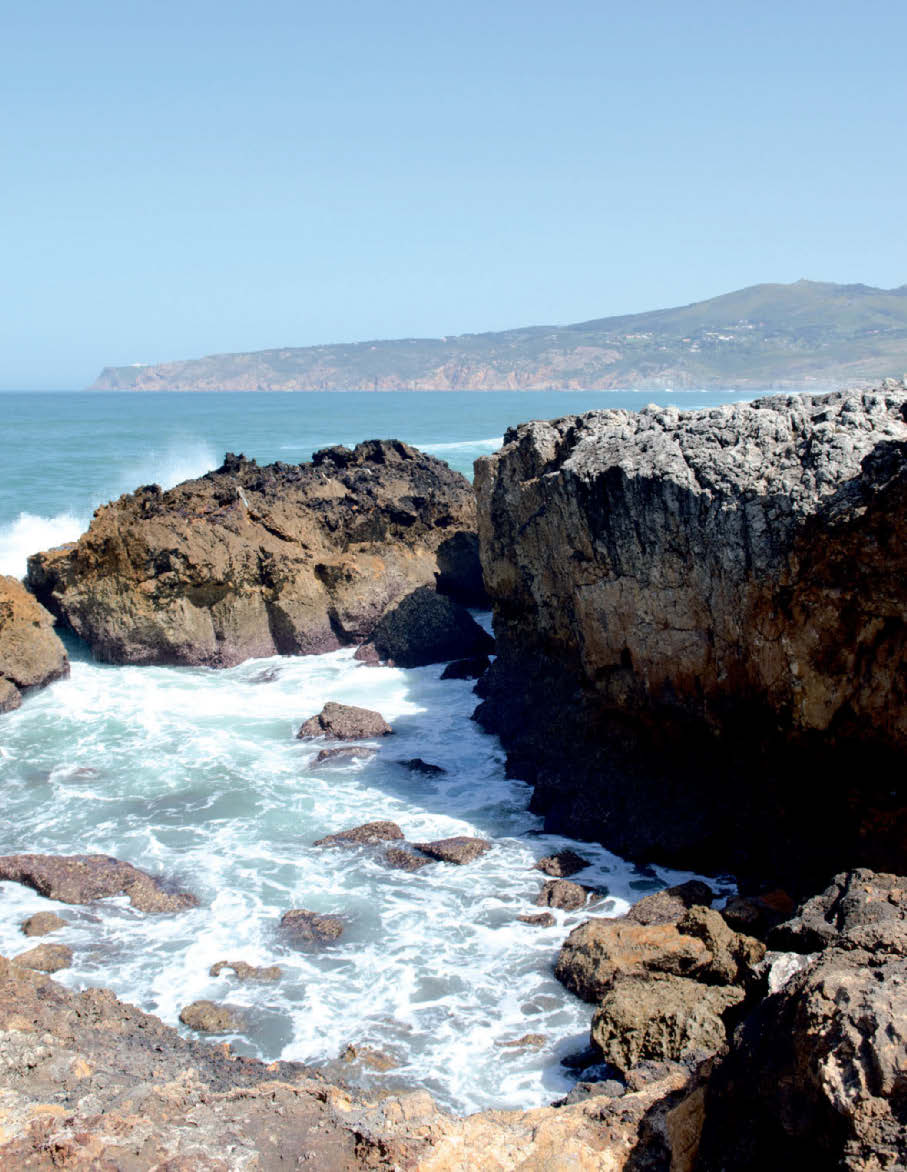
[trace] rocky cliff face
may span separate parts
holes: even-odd
[[[470,483],[443,463],[397,441],[370,441],[350,450],[337,446],[317,453],[310,464],[257,466],[256,462],[229,455],[220,469],[164,492],[152,484],[97,510],[89,529],[78,542],[31,557],[27,583],[44,604],[90,644],[96,657],[114,663],[234,665],[247,657],[321,652],[366,639],[383,613],[419,586],[437,586],[469,601],[482,584],[475,551],[475,507]]]
[[[63,645],[53,630],[53,618],[25,589],[20,582],[11,577],[0,576],[0,714],[20,706],[22,691],[40,687],[69,674],[69,662]]]
[[[534,803],[553,823],[601,840],[620,853],[733,871],[783,869],[826,876],[843,863],[865,862],[897,870],[902,864],[905,819],[901,781],[907,741],[907,392],[887,388],[879,392],[783,397],[696,412],[649,408],[637,414],[612,410],[511,429],[500,452],[476,462],[481,559],[494,610],[499,657],[482,685],[481,723],[503,736],[514,772],[536,783]]]

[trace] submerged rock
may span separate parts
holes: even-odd
[[[534,864],[534,868],[554,878],[568,878],[589,866],[590,862],[572,850],[568,849],[550,856],[546,856],[540,859]]]
[[[160,879],[135,868],[131,864],[104,855],[85,855],[63,856],[31,854],[0,856],[0,879],[22,883],[48,898],[71,904],[85,904],[108,896],[127,895],[132,905],[140,911],[158,913],[176,912],[197,906],[198,899],[190,893],[168,891]]]
[[[275,981],[281,978],[282,970],[278,965],[262,966],[254,966],[242,960],[234,961],[223,960],[213,964],[209,970],[209,976],[217,977],[225,970],[231,970],[237,979],[241,981]]]
[[[321,712],[305,721],[297,732],[297,739],[312,739],[320,737],[337,740],[369,739],[389,735],[394,731],[379,713],[360,707],[329,701],[324,706]]]
[[[373,845],[383,842],[404,839],[403,832],[396,823],[389,821],[375,821],[342,831],[336,832],[315,841],[314,846]]]
[[[239,1013],[231,1007],[217,1004],[209,1000],[198,1000],[186,1006],[180,1011],[179,1020],[185,1025],[198,1032],[213,1034],[240,1032],[244,1026]]]
[[[390,848],[383,853],[383,860],[390,868],[407,872],[414,872],[425,866],[430,865],[433,860],[426,855],[410,850],[399,848]]]
[[[487,654],[458,659],[448,663],[441,675],[441,680],[458,679],[478,679],[489,669],[491,661]]]
[[[372,649],[379,660],[402,668],[412,668],[485,653],[493,648],[494,641],[463,606],[427,587],[421,587],[404,598],[378,622],[366,647],[357,651],[356,657],[369,661]]]
[[[32,948],[14,958],[14,963],[27,968],[47,973],[54,973],[71,966],[73,958],[72,950],[68,946],[61,944],[45,943]]]
[[[322,945],[334,942],[342,935],[344,928],[343,920],[337,916],[320,914],[304,909],[292,909],[283,914],[280,923],[281,927],[291,938],[295,945]]]
[[[22,932],[28,937],[42,936],[53,932],[67,926],[67,921],[53,912],[37,912],[24,921],[21,927]]]
[[[29,558],[28,583],[46,606],[88,642],[96,656],[105,662],[231,666],[249,657],[318,653],[367,640],[381,616],[419,586],[469,590],[479,569],[466,544],[453,559],[446,553],[461,535],[473,536],[475,505],[470,482],[440,461],[395,440],[372,440],[350,449],[335,447],[316,452],[310,464],[258,466],[255,462],[228,453],[221,468],[164,492],[156,485],[145,486],[99,509],[79,541]]]
[[[313,766],[330,762],[340,764],[345,761],[359,759],[366,760],[376,755],[377,750],[371,748],[359,746],[344,746],[340,747],[320,750],[315,759]]]
[[[473,861],[491,849],[491,843],[480,838],[467,836],[456,836],[450,838],[428,842],[413,844],[416,849],[432,859],[449,863],[461,865]]]
[[[548,828],[597,838],[622,856],[750,875],[775,874],[800,886],[832,871],[844,858],[895,871],[903,855],[907,816],[902,784],[907,746],[905,675],[907,599],[907,392],[887,386],[877,391],[779,397],[697,411],[650,407],[640,412],[607,410],[511,428],[500,451],[475,463],[482,566],[494,610],[497,658],[481,682],[480,724],[503,737],[512,773],[534,783],[533,810],[546,815]]]
[[[19,708],[22,692],[42,687],[69,674],[69,661],[62,643],[53,630],[54,617],[14,578],[0,574],[0,714]]]
[[[399,761],[399,763],[412,772],[433,776],[446,774],[447,770],[437,765],[429,763],[418,757]]]

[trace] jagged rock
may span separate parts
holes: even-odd
[[[29,558],[28,582],[43,603],[89,643],[95,656],[107,662],[230,666],[250,657],[323,652],[366,640],[383,614],[416,588],[442,580],[448,589],[469,588],[478,571],[465,548],[453,559],[444,554],[449,543],[474,530],[474,498],[469,482],[442,462],[395,440],[372,440],[349,450],[340,446],[316,452],[310,464],[258,466],[254,461],[228,454],[221,468],[162,493],[157,485],[146,486],[97,510],[87,533],[74,543]]]
[[[198,1000],[184,1007],[179,1014],[179,1020],[185,1025],[198,1032],[213,1034],[240,1032],[243,1027],[242,1018],[237,1011],[227,1006],[217,1004],[209,1000]]]
[[[473,861],[491,849],[491,843],[480,838],[467,836],[455,836],[450,838],[414,844],[415,849],[435,860],[461,865]]]
[[[542,927],[550,927],[555,925],[557,921],[554,915],[549,912],[534,914],[522,914],[517,916],[517,920],[530,925]]]
[[[585,1000],[598,1003],[620,975],[655,973],[683,975],[696,973],[711,962],[711,955],[702,940],[680,933],[673,924],[642,925],[621,919],[591,919],[572,931],[562,946],[555,965],[555,976],[569,989]]]
[[[265,981],[269,982],[279,980],[282,975],[282,970],[278,965],[262,966],[254,966],[244,961],[229,961],[223,960],[213,964],[209,970],[209,976],[217,977],[225,970],[232,970],[236,978],[241,981],[251,980],[256,981]]]
[[[584,887],[563,879],[552,879],[545,883],[534,902],[536,906],[546,906],[558,908],[564,910],[577,910],[585,905],[588,893]]]
[[[128,863],[104,855],[85,855],[63,856],[31,854],[0,856],[0,879],[22,883],[48,898],[71,904],[86,904],[100,898],[124,894],[134,907],[143,912],[176,912],[197,906],[198,899],[190,893],[168,891],[160,879],[137,869]]]
[[[397,848],[390,848],[384,852],[383,859],[387,866],[393,869],[409,872],[414,872],[434,861],[426,855],[417,853],[412,850]]]
[[[568,878],[589,866],[589,861],[570,849],[566,849],[553,855],[543,857],[534,864],[534,868],[554,878]]]
[[[699,905],[708,907],[712,903],[713,895],[711,888],[700,880],[692,880],[645,896],[631,907],[626,918],[632,922],[645,925],[675,923],[693,906]]]
[[[487,654],[455,660],[448,663],[441,675],[441,680],[458,679],[478,679],[488,670],[491,662]]]
[[[768,942],[772,949],[807,953],[818,951],[831,945],[843,949],[862,949],[872,953],[888,952],[907,956],[907,877],[858,869],[838,874],[823,893],[806,901],[792,920],[778,926],[769,933]]]
[[[374,649],[379,660],[398,667],[411,668],[464,657],[478,656],[492,649],[495,642],[463,606],[427,587],[421,587],[404,598],[384,615],[376,625],[367,648]],[[355,657],[366,659],[370,652],[360,648]]]
[[[321,712],[305,721],[297,733],[297,739],[311,739],[322,737],[327,739],[344,740],[369,739],[390,735],[393,730],[379,713],[360,707],[329,701],[324,706]]]
[[[25,935],[30,937],[46,935],[66,926],[68,922],[54,912],[37,912],[23,922],[21,929]]]
[[[374,821],[346,830],[333,833],[316,841],[313,845],[317,846],[354,845],[372,845],[388,841],[404,839],[403,832],[396,823],[389,821]]]
[[[662,1059],[681,1061],[696,1056],[706,1057],[724,1048],[727,1035],[723,1015],[743,1000],[744,993],[738,988],[727,986],[707,986],[685,977],[668,975],[637,976],[625,972],[619,975],[604,996],[592,1022],[592,1041],[599,1047],[606,1062],[624,1073],[644,1059]]]
[[[53,630],[53,616],[14,578],[0,574],[0,714],[19,708],[22,692],[42,687],[69,674],[69,661],[62,643]]]
[[[316,756],[313,766],[327,762],[341,763],[348,760],[362,759],[366,760],[376,755],[377,750],[371,748],[359,746],[343,746],[343,747],[323,749]]]
[[[433,776],[446,774],[447,770],[439,766],[427,762],[418,757],[406,760],[402,760],[398,762],[412,772],[416,772],[427,775]]]
[[[32,948],[14,958],[14,963],[27,968],[47,973],[54,973],[71,966],[73,958],[72,950],[64,944],[45,943]]]
[[[746,984],[754,979],[754,970],[764,958],[766,951],[765,945],[755,938],[732,931],[718,912],[709,908],[694,906],[677,922],[677,929],[682,934],[702,940],[710,954],[710,959],[697,972],[698,978],[710,983],[727,984]]]
[[[322,945],[334,942],[342,935],[344,927],[343,920],[338,916],[320,914],[304,909],[292,909],[283,914],[280,923],[296,945]]]
[[[907,392],[886,388],[881,391],[780,397],[693,412],[653,407],[637,412],[608,410],[510,429],[500,452],[476,462],[481,559],[494,611],[497,658],[481,681],[480,723],[503,738],[512,774],[534,783],[533,810],[547,815],[547,828],[597,838],[623,856],[751,875],[771,873],[798,885],[833,870],[843,857],[892,871],[902,859],[907,822],[902,784],[907,738],[907,696],[904,675],[907,613]]]

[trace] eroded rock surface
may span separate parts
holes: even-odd
[[[242,1018],[240,1013],[231,1007],[218,1004],[209,1000],[198,1000],[184,1007],[179,1014],[179,1021],[197,1032],[214,1034],[239,1032],[242,1028]]]
[[[376,738],[389,735],[394,731],[379,713],[361,707],[329,701],[323,707],[320,713],[307,719],[299,729],[297,735],[297,739],[313,739],[321,737],[330,740],[351,740]]]
[[[342,935],[344,926],[343,920],[337,916],[317,913],[304,909],[291,909],[283,914],[280,921],[281,927],[288,935],[294,944],[306,946],[319,946],[331,943]]]
[[[345,830],[336,832],[315,841],[314,846],[338,846],[373,845],[378,843],[404,839],[403,832],[397,824],[391,821],[375,821]]]
[[[422,842],[413,844],[416,849],[432,859],[458,865],[462,865],[473,861],[491,849],[491,843],[483,839],[470,836],[455,836],[450,838],[428,842]]]
[[[73,957],[72,951],[67,945],[51,943],[46,943],[36,946],[13,958],[16,965],[46,973],[54,973],[71,966]]]
[[[46,935],[67,926],[67,921],[53,912],[38,912],[27,918],[21,926],[22,933],[29,937]]]
[[[108,896],[126,895],[134,907],[143,912],[162,913],[176,912],[197,906],[198,899],[188,892],[168,891],[160,879],[144,872],[123,861],[104,855],[85,855],[63,856],[32,854],[0,856],[0,879],[22,883],[48,898],[71,904],[86,904]]]
[[[281,979],[282,971],[279,965],[255,966],[241,960],[223,960],[217,962],[209,968],[209,976],[216,977],[226,970],[231,972],[239,981],[260,981],[271,982]]]
[[[421,587],[404,598],[379,620],[367,645],[355,654],[368,662],[373,658],[372,650],[379,661],[400,667],[409,668],[487,654],[493,647],[493,640],[462,605],[428,587]]]
[[[505,740],[514,774],[535,782],[534,809],[547,814],[549,827],[596,837],[623,856],[656,858],[708,870],[777,874],[778,861],[811,883],[848,860],[895,871],[901,861],[907,827],[902,785],[907,735],[907,392],[887,390],[781,397],[691,412],[651,407],[639,412],[608,410],[510,429],[500,452],[476,462],[480,546],[485,581],[494,606],[497,659],[477,686],[485,700],[476,717]]]
[[[0,574],[0,714],[19,708],[23,692],[42,687],[69,674],[69,661],[62,643],[53,630],[54,617],[14,578]]]
[[[467,594],[478,572],[468,539],[475,529],[473,492],[467,480],[442,462],[397,441],[368,441],[351,450],[339,447],[320,450],[309,464],[260,466],[229,453],[220,469],[164,492],[152,484],[97,510],[90,527],[78,542],[30,558],[28,582],[43,603],[89,643],[95,655],[106,662],[230,666],[250,657],[321,652],[368,639],[381,616],[419,586],[434,586],[440,577],[452,592],[462,585]]]

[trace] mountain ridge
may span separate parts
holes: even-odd
[[[437,338],[406,338],[216,354],[194,359],[121,367],[104,367],[90,390],[347,390],[650,389],[697,387],[813,388],[851,382],[871,382],[907,369],[907,283],[889,291],[861,284],[843,285],[802,279],[791,284],[764,283],[686,305],[556,326],[542,325]]]

